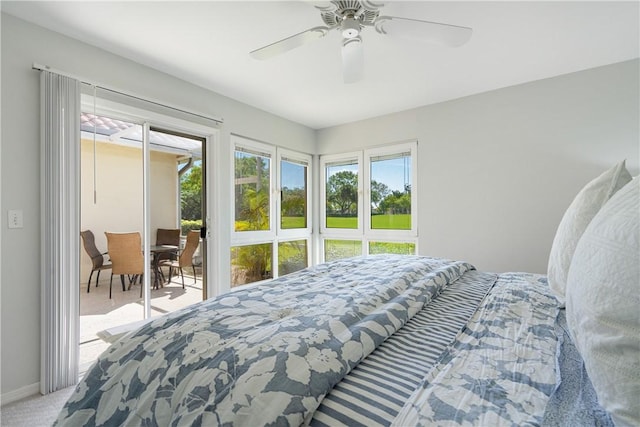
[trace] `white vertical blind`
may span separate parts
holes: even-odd
[[[42,395],[76,384],[78,379],[79,305],[79,184],[80,160],[79,156],[80,140],[80,82],[71,78],[42,70],[41,75],[41,286],[41,371],[40,387]]]

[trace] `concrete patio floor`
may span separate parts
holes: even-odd
[[[107,329],[143,320],[144,312],[144,305],[143,300],[140,296],[140,285],[136,284],[131,289],[123,292],[119,276],[113,276],[112,298],[109,300],[109,271],[104,271],[100,278],[99,286],[95,287],[95,274],[88,294],[87,292],[86,277],[80,287],[80,373],[85,372],[97,358],[110,344],[102,340],[96,333]],[[181,280],[179,275],[174,275],[172,282],[156,290],[151,289],[151,316],[153,317],[168,313],[195,303],[202,300],[202,278],[198,270],[195,283],[191,268],[185,268],[185,289],[182,288]]]

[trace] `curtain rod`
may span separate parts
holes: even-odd
[[[191,111],[180,107],[171,106],[159,101],[149,99],[135,94],[129,93],[101,84],[96,83],[84,78],[52,68],[46,65],[42,65],[37,63],[33,63],[32,69],[40,71],[46,71],[66,77],[72,78],[89,85],[108,91],[142,101],[187,114],[213,121],[219,124],[223,124],[223,119],[209,116],[205,114]]]

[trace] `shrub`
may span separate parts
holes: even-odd
[[[202,227],[202,220],[187,220],[183,219],[182,221],[181,219],[181,232],[183,236],[189,234],[187,233],[191,230],[200,230]]]

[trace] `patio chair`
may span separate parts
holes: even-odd
[[[181,229],[166,229],[158,228],[156,234],[156,245],[169,245],[179,247],[180,245],[180,239]],[[172,252],[165,252],[156,254],[157,257],[156,262],[159,262],[165,260],[177,260],[177,254]],[[159,271],[162,276],[164,281],[164,275],[160,267]]]
[[[156,235],[156,245],[165,245],[180,246],[180,229],[164,229],[158,228]],[[166,255],[172,255],[167,253]]]
[[[123,291],[125,291],[125,281],[124,276],[127,275],[129,280],[129,289],[144,272],[144,257],[142,251],[142,246],[140,233],[136,232],[128,233],[115,233],[105,232],[107,239],[108,249],[112,264],[112,271],[110,283],[110,300],[112,296],[112,283],[113,275],[120,275]],[[142,285],[140,295],[142,297]]]
[[[108,254],[108,252],[101,253],[97,248],[95,242],[95,237],[91,230],[85,230],[80,233],[83,243],[84,248],[92,262],[92,270],[91,270],[87,285],[87,293],[90,293],[90,285],[93,273],[97,270],[96,283],[96,287],[98,286],[100,271],[113,268],[110,263],[105,263],[105,259],[104,255]]]
[[[185,246],[177,260],[165,260],[160,262],[159,266],[170,267],[168,284],[172,281],[173,269],[179,269],[182,281],[182,287],[185,288],[183,269],[185,267],[191,266],[193,268],[194,280],[194,284],[196,281],[196,276],[195,267],[193,263],[193,256],[199,244],[200,236],[200,231],[196,230],[193,230],[188,232]]]

